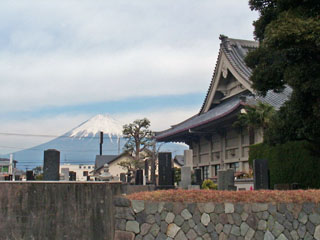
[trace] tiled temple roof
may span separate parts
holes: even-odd
[[[192,128],[194,128],[213,121],[222,117],[232,112],[238,108],[242,103],[242,102],[239,96],[228,99],[207,112],[203,114],[199,115],[196,115],[181,123],[173,126],[169,129],[161,132],[156,133],[156,139],[161,141],[162,138],[182,132],[187,131]]]
[[[223,52],[238,74],[242,76],[244,80],[246,80],[251,86],[251,83],[249,79],[251,75],[251,69],[246,66],[244,59],[248,52],[248,51],[258,47],[258,42],[238,39],[229,38],[223,35],[220,35],[220,39],[221,41],[219,53],[215,68],[212,79],[209,86],[205,99],[201,108],[200,113],[203,109],[209,95],[210,90],[212,87],[216,78],[214,77],[217,73],[217,65],[220,59],[222,52]]]
[[[221,41],[219,55],[211,82],[203,104],[199,113],[180,123],[175,125],[168,129],[161,132],[156,133],[156,137],[157,141],[165,141],[178,134],[187,133],[190,129],[213,122],[233,112],[243,105],[250,104],[248,105],[253,105],[260,101],[272,105],[277,111],[289,97],[292,91],[289,87],[285,88],[283,92],[279,93],[275,93],[274,91],[268,91],[265,97],[260,96],[256,96],[248,92],[236,95],[228,99],[226,99],[207,112],[202,111],[207,100],[211,89],[216,78],[217,70],[217,66],[223,52],[227,59],[237,72],[250,86],[251,84],[250,78],[251,74],[251,69],[246,66],[244,59],[247,54],[250,50],[258,47],[258,42],[236,39],[232,39],[222,35],[220,37]]]

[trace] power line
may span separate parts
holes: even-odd
[[[24,148],[12,146],[0,146],[0,148],[4,148],[17,149],[21,150],[36,151],[45,151],[46,149],[35,148],[29,147],[31,148]],[[90,152],[97,151],[97,149],[78,150],[64,149],[58,149],[59,151],[70,152]],[[118,150],[118,149],[111,149],[106,150],[103,150],[103,152],[114,152]]]
[[[29,137],[37,137],[54,138],[74,138],[78,136],[59,135],[41,134],[36,134],[18,133],[0,132],[0,135],[8,136],[12,136]],[[100,139],[100,137],[92,136],[80,136],[77,138],[82,139]],[[123,137],[121,136],[117,136],[105,134],[104,137],[105,138],[118,139]]]

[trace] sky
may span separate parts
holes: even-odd
[[[253,40],[253,21],[258,17],[257,13],[250,11],[247,0],[226,0],[222,1],[202,0],[72,0],[66,1],[58,0],[0,0],[0,155],[11,151],[15,148],[27,148],[49,140],[35,137],[22,137],[1,135],[3,133],[44,134],[61,135],[97,114],[108,114],[125,124],[139,118],[146,117],[151,120],[151,128],[156,131],[163,130],[197,113],[203,102],[210,83],[217,57],[220,43],[219,35],[223,34],[233,38]]]

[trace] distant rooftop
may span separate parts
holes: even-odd
[[[108,164],[116,158],[119,156],[117,155],[98,155],[96,156],[95,165],[95,169],[97,169],[101,167],[105,164]]]

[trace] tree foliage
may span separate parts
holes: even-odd
[[[151,152],[150,148],[154,145],[153,138],[153,132],[149,129],[150,125],[150,121],[146,118],[142,119],[136,119],[133,123],[127,124],[123,126],[123,136],[127,141],[124,147],[124,151],[130,154],[133,158],[132,162],[122,163],[129,169],[133,169],[142,168],[143,164],[142,159],[144,159],[147,153],[147,152]],[[143,156],[143,152],[146,153]]]
[[[320,142],[320,98],[320,1],[316,0],[249,0],[250,8],[259,12],[260,16],[258,20],[254,22],[255,31],[254,32],[256,38],[260,43],[258,48],[252,51],[247,55],[246,60],[247,65],[253,70],[251,78],[253,84],[253,88],[260,94],[265,95],[268,90],[281,91],[287,85],[292,88],[292,93],[289,101],[281,108],[277,117],[273,122],[271,130],[273,134],[268,133],[270,143],[279,143],[291,140],[296,140],[305,139],[312,142]]]
[[[268,159],[268,165],[270,172],[270,180],[271,186],[273,189],[274,184],[283,184],[298,183],[303,188],[320,188],[320,161],[310,150],[310,143],[306,141],[291,141],[284,144],[280,144],[273,146],[263,143],[250,146],[249,157],[249,162],[252,167],[253,159]]]
[[[121,167],[129,173],[133,171],[136,167],[135,166],[136,164],[134,163],[136,162],[130,159],[126,159],[128,160],[124,160],[118,163],[119,166]]]
[[[236,122],[234,122],[233,127],[238,128],[246,128],[248,129],[250,145],[254,143],[254,130],[262,129],[264,135],[265,130],[269,127],[269,126],[275,114],[275,109],[270,105],[266,103],[260,102],[258,102],[257,105],[249,105],[245,106],[244,111],[241,112],[238,116],[238,118]]]
[[[39,175],[43,173],[43,167],[42,166],[38,166],[32,169],[32,171],[33,171],[35,175]]]

